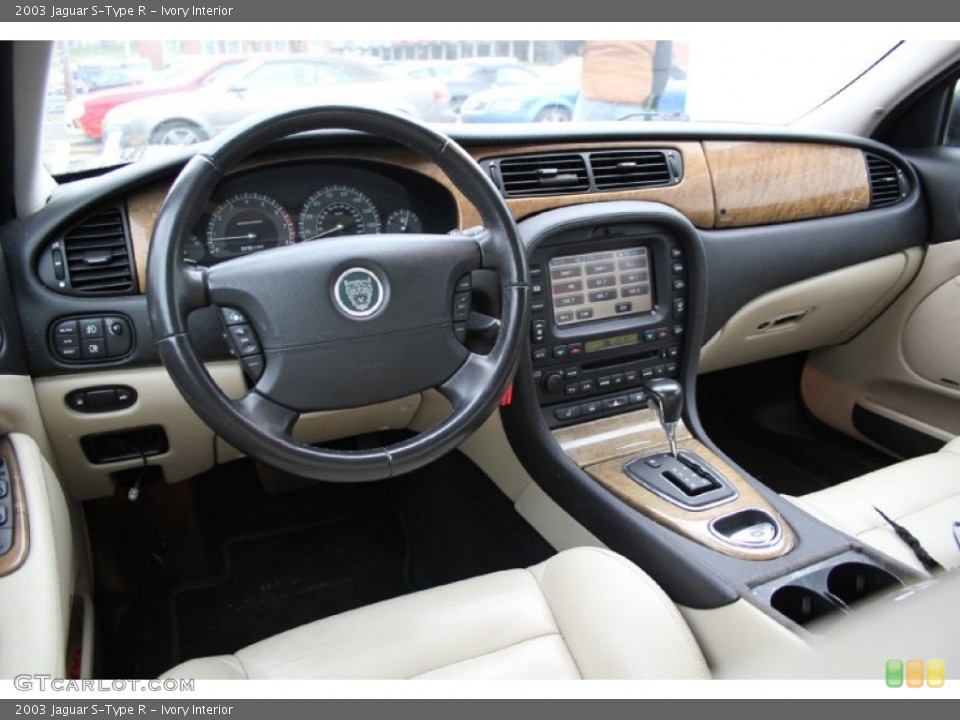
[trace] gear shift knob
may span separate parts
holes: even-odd
[[[656,412],[669,441],[671,454],[677,458],[676,429],[681,417],[683,406],[683,393],[681,385],[675,380],[667,378],[656,378],[645,382],[645,388],[650,396],[648,403]]]

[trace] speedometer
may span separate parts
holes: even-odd
[[[381,228],[379,214],[373,201],[364,193],[353,187],[341,185],[335,185],[320,189],[308,198],[301,211],[299,228],[301,239],[305,241],[314,240],[330,236],[379,233]]]
[[[279,202],[265,195],[256,193],[242,193],[229,198],[216,207],[207,226],[206,243],[210,255],[218,259],[228,259],[271,248],[290,244],[294,238],[294,225],[289,215]]]

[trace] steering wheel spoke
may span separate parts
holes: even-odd
[[[254,390],[241,397],[230,401],[234,409],[241,414],[253,425],[270,437],[281,440],[289,437],[292,430],[300,415],[297,411],[282,405]]]

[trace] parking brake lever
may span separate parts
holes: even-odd
[[[674,458],[678,457],[676,434],[683,407],[683,393],[681,385],[675,380],[668,378],[655,378],[645,382],[645,388],[649,396],[648,405],[655,410],[668,440],[671,454]]]

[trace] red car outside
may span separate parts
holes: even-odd
[[[68,131],[81,132],[90,139],[97,140],[102,139],[102,120],[108,111],[121,104],[143,98],[195,89],[204,85],[215,77],[247,60],[247,56],[231,55],[204,58],[201,62],[174,70],[159,79],[121,88],[98,91],[78,97],[67,105],[65,119]]]

